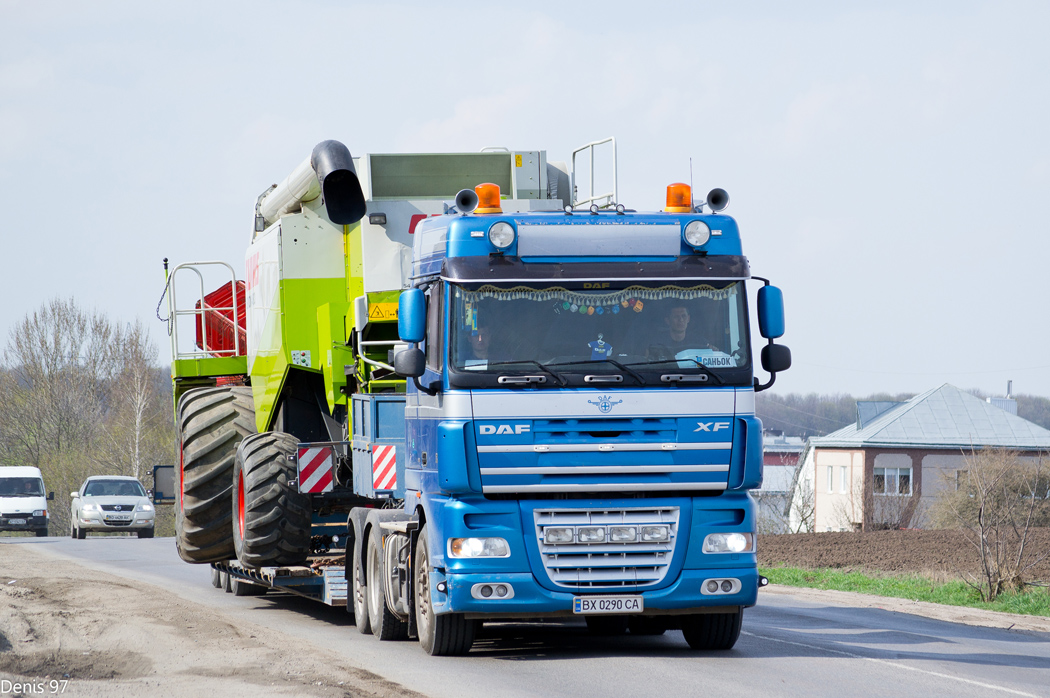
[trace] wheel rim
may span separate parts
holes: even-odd
[[[370,544],[368,550],[368,561],[367,574],[368,602],[370,615],[378,621],[381,618],[378,593],[383,593],[379,587],[378,550],[376,544]]]
[[[428,554],[425,548],[425,541],[421,541],[417,548],[420,552],[417,564],[416,584],[417,610],[417,619],[418,633],[421,638],[429,636],[432,619],[431,602],[429,582],[429,575]]]
[[[366,601],[363,588],[360,582],[360,564],[359,560],[355,558],[352,568],[352,576],[353,574],[352,586],[354,594],[354,602],[355,614],[363,614],[367,612],[366,605]],[[358,623],[363,622],[364,618],[357,618]]]
[[[238,509],[238,526],[239,536],[243,542],[245,532],[245,487],[243,470],[239,473],[237,493]]]

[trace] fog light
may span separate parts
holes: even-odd
[[[719,585],[716,580],[709,580],[706,585],[708,592],[713,593],[718,592]]]
[[[668,526],[640,526],[640,537],[643,542],[666,542],[670,540],[670,530]]]
[[[461,558],[498,557],[510,557],[509,545],[506,540],[501,538],[452,538],[449,542],[450,557]]]
[[[733,586],[732,582],[728,580],[723,580],[721,584],[721,590],[727,593],[731,591]]]
[[[566,544],[572,543],[574,538],[574,530],[570,527],[548,527],[544,529],[544,542],[549,545]]]
[[[605,541],[606,537],[606,530],[602,527],[581,527],[577,529],[577,539],[579,543],[601,543]]]
[[[481,586],[480,593],[485,598],[491,597],[493,593],[492,587],[488,585]]]
[[[630,542],[635,542],[637,539],[637,531],[636,527],[630,526],[609,526],[609,537],[611,542],[619,542],[623,543]]]
[[[506,596],[508,592],[506,586],[501,584],[496,586],[495,592],[497,596],[502,598]]]

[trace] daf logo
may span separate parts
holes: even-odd
[[[597,401],[588,400],[587,403],[597,406],[600,412],[604,414],[610,412],[614,406],[623,402],[623,400],[612,401],[611,396],[599,396]]]
[[[727,422],[698,422],[698,428],[693,430],[696,432],[717,432],[721,430],[729,429],[731,423]]]
[[[529,424],[519,424],[515,425],[503,424],[497,425],[479,425],[479,433],[482,435],[518,435],[530,432],[531,428]]]

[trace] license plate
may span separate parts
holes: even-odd
[[[27,519],[18,518],[14,518],[12,519],[8,519],[8,523],[14,525],[24,525],[27,523]]]
[[[593,615],[600,614],[621,614],[640,613],[644,611],[643,597],[632,595],[625,595],[621,596],[601,596],[573,597],[573,613]]]
[[[105,521],[129,521],[132,517],[129,515],[113,515],[115,516],[109,516],[105,517]]]

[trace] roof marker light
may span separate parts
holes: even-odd
[[[692,212],[692,200],[691,187],[683,183],[674,183],[667,186],[666,201],[665,212],[676,213],[688,213]]]
[[[475,190],[479,201],[474,213],[479,214],[483,214],[502,213],[500,202],[500,190],[498,184],[488,183],[476,185]]]

